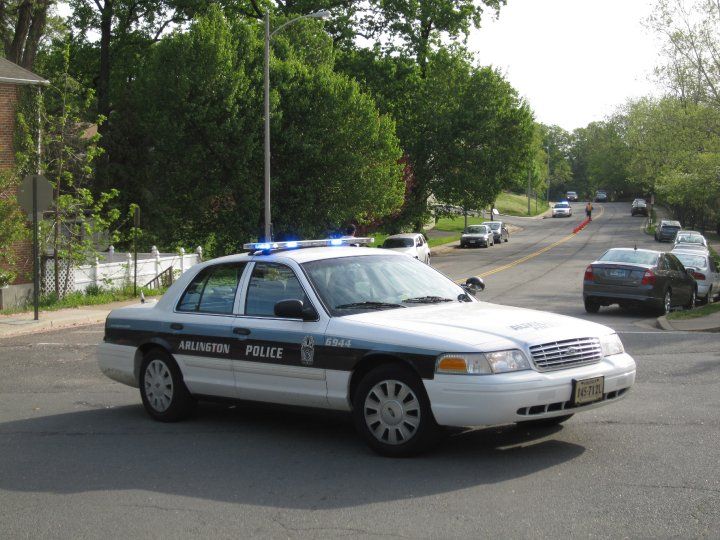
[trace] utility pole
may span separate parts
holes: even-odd
[[[530,203],[531,193],[531,171],[529,167],[528,171],[528,175],[527,194],[527,202],[528,206],[527,211],[528,216],[530,215],[531,211],[531,206],[530,208],[531,202]]]
[[[550,171],[550,148],[548,145],[547,150],[547,201],[548,207],[550,204],[550,178],[551,180]]]

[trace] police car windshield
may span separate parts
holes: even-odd
[[[435,303],[441,300],[459,301],[459,297],[464,296],[463,289],[430,267],[410,257],[385,255],[386,256],[359,256],[325,259],[303,263],[302,267],[329,312],[334,316],[343,316],[363,311],[409,307],[415,307],[422,304]]]

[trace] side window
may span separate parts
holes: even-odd
[[[276,303],[283,300],[293,299],[302,300],[306,305],[309,301],[293,271],[287,266],[276,263],[256,263],[252,273],[248,287],[246,298],[245,315],[256,316],[274,317],[274,307]]]
[[[666,255],[666,259],[667,259],[671,269],[675,271],[679,271],[681,272],[685,269],[681,262],[672,255]]]
[[[232,314],[236,292],[245,264],[218,265],[207,280],[199,303],[198,312],[206,313],[225,314]]]
[[[421,247],[423,244],[422,238],[421,237],[417,237],[416,240],[416,245],[417,247]]]
[[[714,273],[717,273],[717,267],[715,261],[713,257],[709,257],[708,259],[709,265],[710,270]]]
[[[197,311],[201,295],[208,277],[210,274],[210,268],[206,268],[199,272],[192,281],[184,293],[179,302],[177,308],[178,311]]]
[[[240,278],[245,267],[246,263],[236,263],[208,267],[198,274],[185,291],[177,307],[178,311],[218,314],[232,314],[235,296]]]

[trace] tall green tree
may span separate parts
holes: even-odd
[[[137,80],[129,90],[133,96],[126,136],[140,138],[144,150],[129,158],[128,168],[123,177],[129,192],[137,194],[146,220],[145,227],[160,245],[203,244],[215,255],[239,250],[243,242],[257,238],[262,217],[263,185],[262,104],[262,27],[240,20],[230,23],[216,7],[196,20],[187,31],[174,33],[153,46]],[[317,21],[301,21],[290,27],[274,40],[271,67],[272,95],[272,205],[275,236],[314,235],[350,221],[364,222],[396,209],[401,202],[400,153],[391,119],[379,114],[372,99],[362,93],[356,82],[332,71],[333,43]]]

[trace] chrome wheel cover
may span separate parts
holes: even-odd
[[[172,403],[174,386],[171,373],[166,363],[158,358],[150,362],[146,368],[144,379],[144,391],[148,402],[153,409],[158,412],[165,412]]]
[[[385,444],[396,445],[406,443],[415,436],[420,425],[421,418],[420,401],[410,387],[404,383],[396,380],[385,380],[376,384],[368,393],[365,400],[363,413],[366,424],[369,430],[377,440]]]

